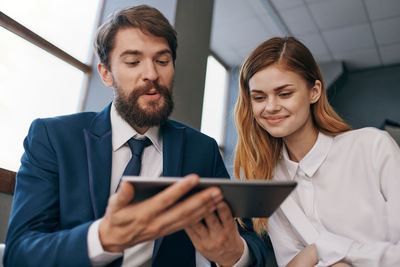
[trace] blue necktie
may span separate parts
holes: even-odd
[[[140,174],[141,164],[141,158],[144,148],[152,144],[150,140],[146,137],[146,138],[142,140],[136,139],[132,137],[132,138],[128,140],[128,144],[131,150],[132,154],[132,156],[125,169],[123,173],[123,177],[125,175],[133,176],[137,176]],[[121,182],[121,178],[115,190],[116,191],[118,191],[119,186]]]
[[[132,137],[128,142],[128,144],[131,150],[132,154],[131,160],[128,163],[122,175],[126,175],[137,176],[140,174],[141,164],[141,159],[144,148],[152,144],[150,140],[146,137],[145,139],[141,140],[136,139]]]

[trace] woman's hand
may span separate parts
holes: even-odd
[[[313,267],[319,262],[316,248],[314,244],[311,244],[306,247],[302,250],[288,263],[287,267]]]
[[[306,247],[302,250],[288,263],[287,267],[313,267],[317,264],[319,260],[318,257],[317,250],[314,244],[311,244]],[[348,264],[343,262],[338,262],[329,266],[330,267],[350,267],[352,266]]]

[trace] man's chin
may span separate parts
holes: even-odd
[[[147,105],[143,107],[140,106],[141,112],[145,114],[147,116],[152,117],[156,114],[158,114],[163,110],[164,106],[162,105]]]
[[[165,101],[163,98],[159,98],[154,100],[146,100],[141,97],[142,98],[139,98],[137,102],[140,109],[145,112],[149,111],[152,112],[156,112],[157,110],[161,110],[163,107],[164,109]]]

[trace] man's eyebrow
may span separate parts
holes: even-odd
[[[162,50],[156,53],[158,57],[159,56],[166,54],[172,55],[172,54],[171,50],[167,49],[163,49],[165,50]]]
[[[128,55],[132,55],[139,56],[144,54],[141,51],[137,50],[125,50],[125,51],[121,53],[119,57],[121,58]],[[156,54],[156,56],[160,56],[166,54],[172,55],[172,52],[168,49],[163,49],[165,50],[158,51]]]
[[[137,50],[125,50],[125,51],[121,53],[119,57],[121,58],[128,55],[142,55],[143,53]]]

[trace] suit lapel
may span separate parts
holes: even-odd
[[[163,176],[182,176],[183,146],[185,140],[184,127],[179,127],[175,126],[169,121],[162,127],[163,141]]]
[[[90,194],[90,198],[92,203],[95,219],[102,217],[105,212],[105,210],[110,193],[111,166],[112,148],[110,113],[110,105],[99,113],[97,115],[93,120],[89,128],[83,130],[84,134],[88,165],[88,171]]]

